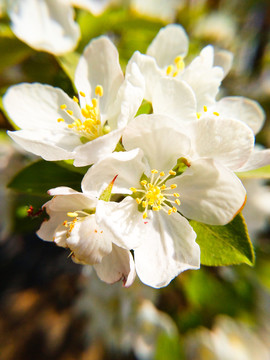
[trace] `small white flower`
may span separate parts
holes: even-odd
[[[37,234],[41,239],[48,241],[53,241],[59,246],[70,249],[73,261],[79,263],[93,265],[100,279],[108,283],[113,283],[123,279],[123,285],[127,287],[131,285],[135,277],[134,263],[131,255],[129,251],[118,247],[114,242],[114,238],[104,229],[97,224],[95,213],[98,194],[90,195],[78,192],[66,187],[61,187],[49,190],[49,194],[55,197],[43,206],[50,217],[49,221],[44,221]]]
[[[91,164],[113,151],[120,138],[124,127],[128,121],[134,117],[142,100],[143,88],[139,72],[135,64],[128,66],[125,79],[120,66],[117,49],[107,37],[101,37],[90,42],[80,59],[75,75],[75,83],[79,93],[79,100],[75,95],[72,100],[61,89],[36,83],[15,85],[10,88],[3,99],[4,105],[10,117],[22,130],[8,133],[12,138],[26,150],[40,156],[49,161],[74,159],[74,166],[82,166]]]
[[[246,145],[242,151],[235,149],[235,142],[230,146],[225,144],[231,134],[225,132],[224,138],[208,137],[205,144],[203,140],[205,129],[208,133],[209,122],[208,126],[200,128],[200,138],[195,135],[197,148],[195,148],[189,137],[170,125],[170,118],[154,115],[141,115],[133,120],[126,129],[122,137],[123,144],[127,152],[113,153],[90,168],[83,180],[82,187],[86,193],[93,191],[98,187],[106,187],[112,176],[118,175],[113,189],[114,193],[130,194],[119,203],[111,202],[107,203],[100,201],[98,205],[96,214],[98,223],[107,228],[118,240],[118,245],[134,250],[136,271],[141,280],[150,286],[159,287],[167,285],[176,275],[187,269],[195,269],[199,267],[199,248],[195,241],[196,235],[187,221],[181,214],[188,218],[214,225],[223,225],[229,222],[241,208],[245,200],[245,190],[239,180],[230,169],[220,164],[219,159],[228,157],[227,162],[233,167],[238,158],[251,148],[253,144],[252,132],[244,125],[236,121],[229,124],[228,128],[233,125],[246,129],[247,133],[251,133],[251,138],[247,134]],[[186,164],[187,168],[183,174],[177,173],[177,162],[181,157],[185,158],[179,164]],[[207,158],[208,147],[214,146],[212,152]],[[210,135],[215,133],[210,128]]]

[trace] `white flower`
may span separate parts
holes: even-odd
[[[58,56],[74,50],[80,38],[80,29],[78,25],[74,20],[74,12],[72,6],[79,7],[98,15],[104,11],[110,0],[7,0],[7,9],[11,22],[11,29],[18,38],[34,49],[48,52]]]
[[[209,45],[203,49],[198,57],[196,57],[186,68],[184,60],[188,50],[188,38],[186,33],[181,25],[171,24],[161,29],[148,48],[145,56],[136,51],[131,60],[135,62],[139,67],[145,79],[146,86],[145,99],[152,102],[155,96],[153,93],[161,78],[165,77],[172,78],[186,82],[192,89],[195,94],[197,105],[197,111],[201,111],[204,105],[208,106],[214,103],[222,80],[230,68],[232,61],[232,54],[227,51],[214,52],[213,47]]]
[[[126,129],[122,137],[123,144],[127,152],[113,153],[90,168],[82,181],[82,187],[86,193],[90,192],[101,186],[106,187],[112,176],[118,175],[113,189],[114,193],[130,194],[119,203],[111,202],[107,203],[100,201],[97,207],[97,222],[101,224],[118,239],[118,245],[134,250],[136,271],[142,282],[154,287],[166,286],[176,275],[187,269],[195,269],[199,267],[199,248],[195,241],[196,235],[187,221],[181,214],[188,218],[214,225],[223,225],[229,222],[241,208],[245,200],[245,191],[241,183],[234,173],[219,163],[219,159],[228,158],[227,162],[233,167],[245,154],[253,145],[253,139],[251,131],[244,125],[236,121],[229,124],[227,128],[234,127],[232,132],[241,127],[247,131],[246,144],[242,151],[235,148],[235,142],[230,146],[227,142],[232,133],[224,132],[224,137],[207,138],[206,143],[202,140],[208,127],[201,127],[200,138],[197,138],[197,148],[193,147],[189,137],[170,125],[170,118],[156,115],[141,115],[133,120]],[[183,174],[178,173],[177,160],[181,158],[179,166],[186,164],[187,168]],[[207,157],[207,150],[213,145],[212,158]],[[210,128],[210,134],[215,133]]]
[[[95,209],[98,201],[97,198],[98,194],[90,195],[78,192],[66,187],[61,187],[49,190],[49,194],[55,197],[43,206],[50,217],[49,221],[44,221],[37,234],[41,239],[48,241],[53,241],[59,246],[70,249],[73,260],[78,263],[93,265],[100,279],[108,283],[113,283],[123,279],[123,285],[127,287],[131,285],[135,277],[134,263],[130,252],[115,245],[113,236],[96,223]]]
[[[150,0],[146,1],[142,0],[131,0],[130,6],[132,11],[138,12],[140,14],[152,18],[156,19],[160,19],[167,22],[174,22],[177,12],[184,4],[184,0]]]
[[[8,133],[12,138],[26,150],[40,156],[49,161],[74,159],[74,166],[82,166],[91,164],[107,154],[113,151],[121,136],[122,131],[127,122],[135,115],[142,100],[143,89],[136,64],[127,67],[126,77],[124,78],[119,62],[117,49],[107,37],[101,37],[90,42],[80,59],[75,75],[75,84],[79,93],[79,99],[75,96],[71,100],[61,89],[36,83],[32,84],[21,84],[13,86],[8,90],[3,100],[6,109],[10,117],[22,130]]]

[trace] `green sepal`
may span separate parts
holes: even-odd
[[[115,181],[118,175],[116,175],[111,182],[107,187],[102,193],[100,197],[99,196],[99,200],[102,200],[108,202],[110,201],[112,193],[112,189]]]
[[[149,102],[145,100],[144,99],[141,105],[136,114],[136,116],[143,114],[152,114],[153,112],[152,104]]]
[[[190,223],[197,235],[196,241],[199,245],[201,250],[201,264],[211,266],[221,266],[234,265],[243,263],[253,266],[255,261],[255,257],[253,247],[248,233],[246,224],[242,214],[238,214],[229,224],[222,226],[217,226],[209,225],[192,220],[191,219]]]

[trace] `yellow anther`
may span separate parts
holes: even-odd
[[[85,93],[81,91],[79,93],[82,97],[86,97]]]
[[[161,190],[165,190],[166,189],[166,185],[164,183],[161,187]]]
[[[142,204],[143,207],[145,208],[147,206],[146,201],[143,201]]]
[[[172,212],[176,213],[177,212],[177,208],[176,207],[172,207]]]
[[[174,210],[170,209],[168,211],[168,215],[171,215],[173,211]]]
[[[135,187],[131,187],[130,190],[133,192],[137,192],[137,189]]]
[[[58,118],[57,121],[60,122],[64,122],[64,119],[62,118]]]
[[[172,76],[175,77],[178,75],[178,71],[175,71]]]
[[[101,97],[103,96],[103,87],[101,85],[97,85],[99,86],[96,86],[95,90],[95,94]]]
[[[79,102],[78,98],[75,96],[73,96],[73,101],[77,103]]]
[[[166,174],[162,171],[162,173],[161,171],[159,175],[161,176],[161,177],[165,175]]]
[[[142,186],[145,186],[147,183],[147,181],[145,180],[143,180],[140,182]]]
[[[181,71],[184,70],[185,66],[185,64],[182,57],[181,56],[177,56],[179,57],[176,57],[174,61],[179,72],[180,69]]]
[[[71,110],[67,110],[67,113],[72,116],[73,115],[73,111]]]
[[[141,204],[141,199],[137,198],[136,197],[136,201],[138,205]]]
[[[96,98],[93,98],[92,100],[92,104],[94,108],[96,108],[98,104],[98,102]]]
[[[181,61],[183,61],[183,60],[182,56],[177,56],[174,60],[175,64],[177,64]]]
[[[82,115],[86,118],[90,117],[89,116],[89,112],[84,108],[82,108],[81,111]]]
[[[77,217],[78,215],[78,213],[74,212],[69,212],[68,211],[67,216],[72,217]]]
[[[173,196],[176,197],[180,197],[180,194],[178,193],[174,193]]]
[[[177,184],[172,184],[171,183],[170,188],[173,189],[177,188]]]
[[[170,75],[170,74],[173,70],[173,66],[171,65],[169,65],[166,70],[166,75]]]
[[[205,106],[203,106],[204,112],[207,112],[208,108],[207,110],[207,106],[203,105]]]
[[[213,112],[214,115],[218,116],[221,115],[217,112]]]
[[[153,174],[157,174],[158,172],[158,170],[154,169],[152,169],[151,172]]]
[[[59,107],[63,110],[65,110],[67,107],[67,105],[65,104],[63,104]]]
[[[169,174],[175,176],[176,174],[176,172],[172,170],[171,171],[170,169]]]
[[[153,211],[159,211],[160,209],[160,207],[156,206],[154,206],[152,207]]]
[[[178,199],[176,199],[175,202],[179,207],[180,205],[180,200]]]
[[[200,119],[201,115],[201,113],[199,112],[196,113],[198,119]]]
[[[145,211],[143,214],[143,219],[146,219],[147,217],[147,213]]]
[[[66,228],[68,225],[67,226],[67,221],[64,221],[63,224]]]

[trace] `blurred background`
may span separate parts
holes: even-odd
[[[222,95],[241,95],[257,100],[266,111],[266,123],[256,138],[257,145],[270,148],[270,4],[268,0],[149,0],[109,1],[97,15],[81,8],[75,8],[75,19],[80,28],[81,36],[75,53],[59,56],[35,50],[17,38],[11,30],[10,16],[4,0],[0,4],[0,172],[0,360],[7,360],[123,360],[140,359],[195,360],[208,359],[235,360],[270,360],[270,193],[268,180],[255,178],[242,180],[247,190],[248,198],[244,213],[256,254],[256,265],[252,268],[246,265],[219,268],[203,267],[198,271],[188,271],[178,276],[168,287],[161,289],[152,289],[137,281],[131,288],[125,289],[119,284],[109,286],[99,280],[91,269],[73,263],[67,251],[50,243],[43,242],[35,234],[42,221],[37,212],[48,199],[34,191],[30,193],[16,192],[7,187],[17,172],[37,159],[16,146],[5,133],[13,127],[8,121],[2,105],[2,97],[9,86],[23,82],[40,82],[59,87],[71,95],[75,92],[67,73],[76,58],[92,38],[106,33],[118,47],[123,70],[135,49],[144,53],[160,28],[169,23],[178,23],[184,26],[190,38],[190,46],[187,63],[207,44],[234,52],[233,68],[222,83]],[[26,216],[30,205],[34,208],[32,216]]]

